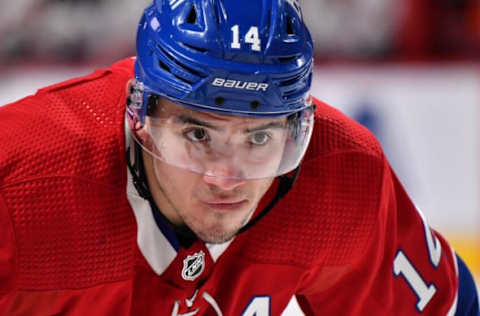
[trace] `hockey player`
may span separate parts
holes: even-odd
[[[476,290],[467,268],[440,234],[431,229],[398,181],[375,138],[369,132],[334,109],[310,96],[313,47],[296,0],[170,0],[156,0],[144,13],[138,28],[137,55],[85,76],[39,90],[36,94],[0,108],[0,315],[230,315],[257,316],[280,315],[294,295],[305,315],[478,315]]]

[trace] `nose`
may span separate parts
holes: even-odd
[[[205,175],[204,174],[203,180],[205,183],[216,186],[217,187],[222,190],[227,191],[231,191],[245,183],[246,181],[245,179],[225,178],[221,178],[217,176]]]
[[[231,165],[226,165],[222,164],[221,166],[217,165],[215,169],[210,169],[203,177],[203,181],[208,184],[215,186],[222,190],[227,191],[232,190],[240,186],[246,182],[246,180],[238,169]]]

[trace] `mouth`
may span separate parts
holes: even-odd
[[[231,211],[238,210],[244,207],[248,202],[247,200],[241,200],[231,201],[219,200],[217,201],[204,201],[203,203],[209,207],[209,208],[222,211]]]

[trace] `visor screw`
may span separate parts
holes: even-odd
[[[250,104],[250,107],[255,110],[259,108],[260,106],[260,102],[256,100],[254,102],[253,100]]]
[[[215,98],[215,104],[218,106],[223,106],[225,102],[225,99],[222,97],[219,97]]]

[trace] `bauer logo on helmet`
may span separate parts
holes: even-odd
[[[235,80],[229,80],[221,78],[215,78],[212,83],[213,86],[221,87],[238,89],[245,90],[259,91],[261,90],[266,92],[269,86],[267,83],[251,82]]]

